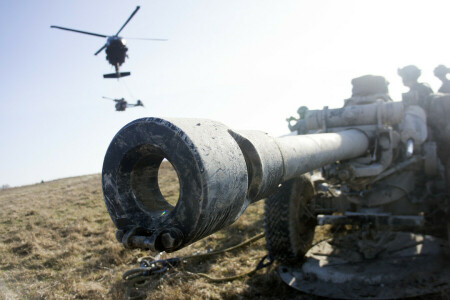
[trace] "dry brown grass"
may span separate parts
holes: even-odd
[[[139,250],[126,250],[115,240],[115,227],[111,221],[105,207],[102,196],[100,175],[87,175],[0,191],[0,299],[126,299],[128,294],[133,291],[120,277],[126,269],[137,267],[137,258],[150,254]],[[194,299],[207,298],[211,299],[280,298],[292,298],[305,299],[304,295],[299,294],[282,284],[271,271],[262,270],[253,276],[225,283],[211,283],[206,279],[191,275],[186,271],[207,273],[214,277],[230,276],[251,270],[262,256],[266,255],[264,239],[242,249],[204,260],[188,263],[179,268],[154,279],[145,290],[147,299]],[[222,249],[240,242],[262,231],[263,202],[261,201],[249,208],[235,224],[174,254],[165,254],[161,257],[185,255],[212,249]],[[177,197],[176,177],[165,165],[160,174],[166,185],[163,194],[174,202]]]
[[[0,190],[0,300],[13,299],[126,299],[130,295],[144,294],[144,298],[155,299],[315,299],[315,297],[297,292],[280,281],[272,268],[261,270],[252,276],[230,282],[212,283],[191,273],[206,273],[213,277],[226,277],[250,271],[266,253],[264,238],[246,247],[206,259],[189,262],[176,269],[155,277],[142,289],[136,290],[120,278],[125,270],[137,267],[137,259],[150,254],[139,250],[127,250],[115,240],[115,228],[108,215],[102,197],[100,175],[88,175],[22,187]],[[216,249],[223,249],[239,243],[261,232],[263,228],[263,200],[249,207],[242,217],[233,225],[187,247],[176,253],[162,254],[161,258],[190,255]],[[163,194],[173,205],[178,197],[178,185],[176,175],[166,162],[160,169],[160,186]],[[316,241],[330,235],[328,229],[316,228]],[[432,299],[449,299],[446,293]]]

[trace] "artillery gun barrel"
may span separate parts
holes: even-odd
[[[219,122],[203,119],[175,119],[143,118],[130,123],[120,130],[113,139],[105,156],[102,175],[102,184],[105,202],[109,213],[118,230],[117,239],[129,247],[137,247],[160,251],[174,251],[205,237],[236,221],[249,204],[266,197],[273,193],[282,182],[336,161],[350,159],[363,155],[369,147],[369,138],[361,131],[354,129],[339,132],[275,138],[259,131],[234,131]],[[174,166],[180,185],[180,192],[177,204],[173,207],[163,197],[158,185],[158,168],[165,158]]]

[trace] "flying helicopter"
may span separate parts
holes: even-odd
[[[130,104],[123,98],[116,99],[108,97],[104,97],[104,95],[102,98],[110,100],[114,100],[112,101],[116,102],[115,107],[116,111],[124,111],[127,109],[125,108],[141,106],[144,107],[144,105],[142,101],[140,100],[136,100],[138,101],[134,104]]]
[[[106,58],[110,64],[115,67],[115,73],[105,74],[102,76],[105,78],[118,78],[128,76],[132,73],[128,72],[120,72],[119,67],[123,64],[125,60],[128,56],[127,53],[128,49],[126,46],[126,40],[122,37],[118,36],[119,34],[133,17],[137,12],[141,8],[138,5],[130,16],[115,35],[110,36],[102,34],[95,33],[84,31],[68,28],[52,25],[50,27],[64,30],[71,31],[94,36],[100,37],[107,38],[106,43],[93,55],[97,55],[105,49],[106,54]],[[134,38],[136,39],[158,41],[167,41],[167,39],[141,38]]]

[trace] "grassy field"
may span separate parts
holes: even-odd
[[[129,296],[143,296],[138,299],[315,299],[315,297],[297,292],[280,281],[274,270],[275,266],[261,270],[251,276],[228,282],[214,283],[194,273],[204,273],[216,278],[227,277],[247,272],[253,269],[266,252],[264,239],[239,249],[220,255],[188,262],[179,267],[161,275],[153,277],[143,288],[137,289],[122,279],[123,271],[138,267],[139,258],[150,255],[158,255],[138,250],[127,250],[115,240],[115,227],[111,221],[104,205],[101,188],[101,176],[97,174],[63,179],[27,186],[0,190],[0,300],[13,299],[130,299]],[[233,225],[172,254],[160,253],[160,258],[183,256],[228,248],[262,232],[264,203],[261,201],[249,207],[241,218]],[[159,174],[162,193],[169,202],[175,203],[178,196],[178,181],[175,173],[169,164],[163,164]],[[316,229],[316,242],[330,234],[327,230]],[[434,299],[449,299],[448,295],[435,295]]]
[[[138,265],[137,258],[153,254],[138,250],[127,250],[115,240],[115,227],[111,221],[104,205],[101,189],[101,175],[88,175],[27,186],[0,190],[0,299],[127,299],[129,295],[134,296],[138,292],[121,279],[123,272]],[[234,251],[207,259],[187,263],[180,267],[155,278],[142,290],[148,299],[193,299],[208,298],[212,299],[283,298],[311,299],[311,297],[299,294],[287,287],[277,279],[272,269],[261,270],[252,276],[230,282],[212,283],[206,279],[192,274],[197,272],[206,273],[213,277],[224,277],[250,271],[266,253],[264,238],[253,244]],[[199,253],[210,250],[227,248],[261,232],[263,227],[263,200],[249,208],[235,224],[176,253],[170,254],[162,254],[161,258]],[[177,180],[173,171],[165,165],[160,170],[160,176],[164,185],[162,192],[172,203],[178,197]]]

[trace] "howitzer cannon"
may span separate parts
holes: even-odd
[[[108,211],[117,229],[117,239],[127,247],[171,252],[182,248],[236,221],[249,204],[265,198],[265,229],[268,252],[271,256],[289,266],[280,270],[282,278],[297,289],[331,297],[356,298],[365,297],[394,298],[399,295],[386,293],[387,281],[397,285],[404,274],[398,271],[411,257],[414,246],[421,245],[422,256],[415,257],[415,267],[410,267],[409,272],[422,272],[421,280],[432,274],[441,278],[433,283],[440,287],[449,283],[450,272],[436,273],[436,268],[441,269],[449,262],[439,258],[433,263],[424,260],[426,255],[441,256],[443,242],[426,235],[393,235],[385,229],[406,229],[423,231],[425,225],[431,223],[442,229],[448,229],[448,178],[444,174],[449,171],[446,141],[450,133],[450,127],[445,118],[427,118],[427,114],[446,114],[444,107],[450,108],[450,96],[431,98],[426,108],[392,101],[384,94],[357,95],[348,100],[344,108],[309,111],[290,128],[300,134],[275,138],[258,131],[235,131],[218,122],[202,119],[175,119],[143,118],[130,123],[120,130],[111,142],[105,157],[102,176],[103,194]],[[357,249],[336,250],[328,243],[320,243],[311,249],[315,226],[349,224],[360,228],[359,241],[349,235],[340,242],[355,245]],[[158,185],[158,168],[165,158],[173,165],[180,183],[180,195],[176,205],[169,204],[162,195]],[[330,266],[342,265],[342,256],[335,262],[332,258],[343,254],[348,257],[350,265],[360,268],[362,260],[370,260],[374,271],[365,277],[350,267],[343,269]],[[363,294],[341,287],[332,290],[331,285],[358,281],[357,288]],[[401,296],[421,295],[425,288],[417,286]],[[290,268],[295,264],[306,259],[303,269]],[[325,264],[333,275],[317,268]],[[328,265],[317,257],[325,257],[332,263]],[[360,288],[370,284],[370,290]],[[380,267],[384,273],[379,276]],[[393,253],[400,255],[392,258]]]
[[[282,138],[273,138],[259,131],[233,131],[220,123],[208,120],[194,119],[177,119],[169,121],[155,118],[145,118],[134,121],[123,128],[114,138],[107,152],[103,169],[103,191],[108,210],[118,229],[118,239],[128,247],[140,247],[160,251],[174,251],[213,233],[234,222],[242,213],[249,204],[272,194],[282,182],[336,161],[348,159],[360,156],[366,152],[369,146],[369,139],[364,132],[354,129],[335,133],[301,136],[290,136]],[[180,182],[180,195],[177,205],[173,207],[163,199],[157,183],[157,170],[163,159],[169,160],[176,171]]]

